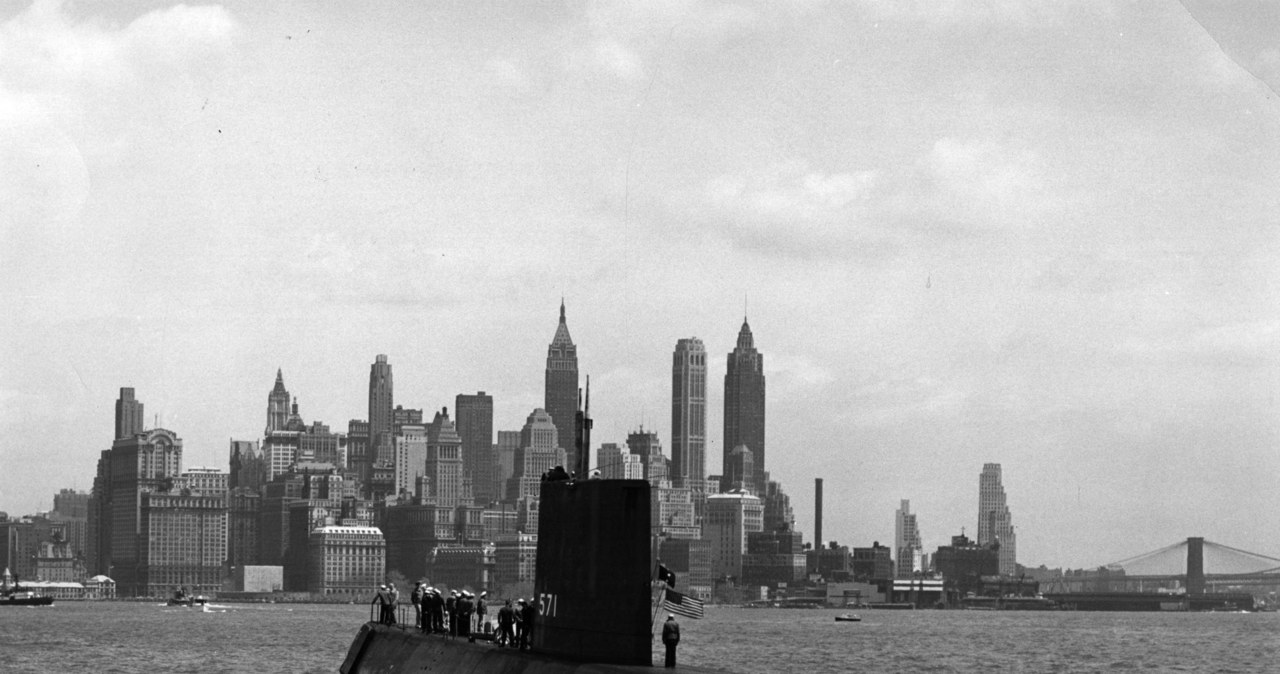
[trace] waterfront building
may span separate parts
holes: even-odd
[[[852,580],[851,552],[847,546],[840,546],[836,541],[831,541],[825,547],[818,546],[806,552],[806,565],[808,574],[820,576],[825,581],[835,583],[848,582]]]
[[[114,439],[128,438],[144,432],[144,408],[143,403],[135,398],[135,390],[130,387],[122,387],[119,391],[119,397],[115,404],[115,432]]]
[[[992,576],[1000,574],[1000,563],[999,552],[993,544],[983,544],[970,540],[965,534],[951,537],[951,545],[939,547],[933,557],[935,569],[944,579],[947,591],[962,596],[971,591],[975,591],[982,586],[982,576]]]
[[[577,469],[575,442],[579,384],[577,351],[568,331],[565,315],[565,307],[562,299],[558,326],[547,351],[545,379],[544,409],[556,427],[560,446],[564,449],[567,457],[566,470],[573,471]]]
[[[749,587],[767,586],[771,589],[788,588],[805,580],[807,571],[807,558],[803,547],[802,534],[789,528],[748,533],[746,553],[742,562],[742,585]]]
[[[414,494],[418,486],[418,479],[426,475],[428,448],[428,435],[426,425],[403,425],[394,439],[395,446],[394,472],[395,473],[395,494]],[[425,494],[415,494],[420,497]]]
[[[714,578],[711,568],[711,541],[698,538],[684,538],[660,537],[657,552],[659,561],[676,575],[676,591],[694,596],[705,600],[711,596],[714,585]]]
[[[245,565],[233,565],[228,570],[228,574],[224,577],[223,592],[250,593],[262,593],[279,592],[284,590],[283,568],[279,566]]]
[[[259,490],[247,487],[235,487],[228,492],[228,517],[227,562],[234,567],[259,565],[259,521],[262,502],[262,498]]]
[[[891,548],[881,545],[875,540],[870,548],[856,547],[852,549],[851,562],[853,579],[858,582],[873,582],[890,581],[893,577],[894,572]]]
[[[458,394],[455,399],[456,432],[460,438],[464,475],[470,478],[476,504],[485,505],[499,499],[502,495],[497,477],[498,471],[494,448],[493,415],[493,398],[482,390],[473,395]]]
[[[999,555],[999,575],[1014,575],[1016,571],[1016,537],[1002,482],[1002,474],[1001,465],[997,463],[986,463],[979,477],[979,512],[977,544],[988,546],[998,543]]]
[[[496,566],[496,546],[491,543],[439,546],[434,549],[428,564],[426,577],[431,585],[457,589],[466,588],[478,593],[491,587]],[[489,612],[491,617],[496,615],[496,607]]]
[[[150,492],[163,493],[171,490],[181,471],[182,441],[175,433],[166,429],[154,429],[115,440],[109,452],[106,509],[102,516],[109,528],[105,564],[116,581],[118,590],[124,596],[146,596],[151,587],[146,570],[153,562],[148,558],[150,530],[144,524],[143,509],[149,506],[144,496]],[[222,505],[222,534],[225,547],[225,505]],[[198,507],[203,510],[213,509],[213,503],[201,503]],[[190,497],[210,499],[221,502],[217,497]],[[168,521],[164,516],[157,521],[162,524]]]
[[[722,475],[728,478],[734,474],[730,468],[730,451],[743,444],[751,451],[756,482],[753,493],[765,494],[766,451],[765,446],[765,376],[763,372],[763,356],[755,347],[752,333],[745,317],[734,350],[728,354],[727,367],[724,383],[724,426],[723,445],[724,457]],[[722,484],[721,491],[728,491],[732,485]]]
[[[27,517],[12,519],[0,519],[0,562],[21,580],[25,578],[35,579],[36,574],[36,563],[43,532],[36,528],[33,518]]]
[[[185,587],[194,594],[214,592],[221,588],[222,565],[227,558],[227,512],[225,494],[201,495],[187,488],[177,492],[158,490],[141,494],[139,556],[134,596],[166,597],[177,587]]]
[[[88,574],[99,575],[109,571],[110,525],[110,450],[101,450],[97,464],[88,504],[86,542],[86,566]]]
[[[542,475],[552,468],[558,465],[567,467],[568,454],[560,445],[559,430],[551,415],[543,409],[535,409],[527,418],[526,423],[520,432],[520,448],[515,452],[513,476],[507,481],[506,496],[507,500],[513,502],[525,497],[537,499],[540,493],[540,484]]]
[[[70,547],[73,556],[82,560],[87,559],[88,528],[88,513],[90,497],[89,493],[64,488],[54,495],[54,509],[47,515],[50,520],[63,526],[63,534]]]
[[[381,531],[377,527],[327,525],[313,529],[309,534],[308,549],[310,559],[308,580],[306,590],[318,594],[342,594],[367,595],[376,589],[386,575],[386,545]]]
[[[744,491],[732,491],[708,496],[703,529],[705,538],[710,544],[711,563],[710,568],[712,577],[742,579],[742,556],[745,552],[748,533],[763,531],[763,505],[758,497]]]
[[[501,588],[534,583],[538,539],[536,534],[521,533],[512,535],[503,536],[494,541],[494,574],[492,579],[494,588]]]
[[[394,406],[392,369],[386,354],[378,354],[370,369],[368,396],[368,412],[370,452],[374,461],[390,462],[393,458]]]
[[[900,507],[895,514],[895,538],[894,549],[896,565],[896,577],[903,578],[912,576],[924,570],[922,558],[923,554],[921,540],[917,525],[916,515],[910,512],[910,501],[904,498],[900,503]]]

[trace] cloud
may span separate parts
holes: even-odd
[[[923,167],[932,187],[925,201],[938,217],[980,227],[999,226],[1025,226],[1030,223],[1027,216],[1047,206],[1040,162],[1033,152],[1005,147],[989,141],[940,138],[923,161]]]
[[[805,161],[793,160],[764,167],[756,171],[721,175],[709,180],[704,186],[701,195],[693,197],[694,205],[731,238],[740,244],[765,241],[769,245],[806,247],[816,240],[846,239],[849,230],[857,220],[860,204],[870,196],[877,185],[878,173],[874,171],[828,173],[812,170]]]

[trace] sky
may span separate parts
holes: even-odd
[[[670,448],[671,354],[679,338],[700,337],[710,354],[707,473],[720,473],[725,359],[746,316],[764,359],[767,387],[767,469],[791,496],[799,529],[812,539],[814,478],[824,478],[824,538],[857,547],[894,540],[894,511],[908,498],[928,551],[977,526],[978,476],[986,462],[1001,463],[1021,564],[1092,568],[1195,537],[1280,558],[1280,14],[1275,3],[723,2],[665,0],[645,3],[531,2],[169,4],[165,2],[0,3],[0,460],[0,509],[16,516],[49,509],[59,488],[90,489],[99,453],[110,446],[118,388],[134,387],[148,419],[184,438],[184,466],[227,467],[228,440],[260,438],[277,367],[305,419],[341,428],[367,414],[368,368],[378,353],[390,357],[397,404],[434,412],[464,392],[494,395],[496,430],[517,430],[543,399],[543,369],[563,299],[582,374],[590,376],[596,446],[644,426]]]

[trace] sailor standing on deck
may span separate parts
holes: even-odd
[[[387,620],[387,609],[386,604],[387,600],[386,589],[386,585],[380,585],[374,596],[371,604],[377,606],[378,615],[377,620],[379,623],[386,624]]]
[[[515,612],[512,606],[511,600],[507,599],[504,604],[498,611],[498,634],[495,642],[500,646],[511,646],[516,645],[515,636],[513,630],[515,623]]]
[[[520,613],[522,631],[521,644],[521,650],[526,650],[531,649],[532,645],[537,610],[531,598],[530,602],[522,602]]]
[[[431,586],[427,591],[426,599],[428,608],[428,624],[425,628],[428,632],[438,633],[443,631],[443,600],[438,590]]]
[[[666,648],[665,668],[673,668],[676,666],[676,648],[680,639],[680,633],[679,626],[673,614],[669,614],[666,622],[664,623],[662,633],[662,640]]]
[[[415,627],[420,629],[424,627],[423,612],[424,586],[424,582],[420,580],[415,582],[415,586],[411,594],[411,602],[413,606],[415,614]]]
[[[448,615],[448,619],[449,623],[448,627],[449,635],[454,638],[458,634],[457,613],[457,608],[458,594],[456,590],[451,590],[449,598],[445,600],[445,611]]]

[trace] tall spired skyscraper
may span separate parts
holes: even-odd
[[[761,495],[765,494],[766,470],[765,427],[765,377],[763,373],[763,355],[756,350],[749,325],[744,317],[735,348],[728,356],[725,380],[724,405],[723,476],[733,475],[730,456],[733,449],[743,444],[750,450],[754,466],[754,494]],[[721,490],[726,492],[730,487],[722,482]]]
[[[672,465],[671,478],[675,487],[694,488],[699,494],[705,490],[706,384],[706,353],[703,343],[697,338],[678,339],[673,357],[672,420]]]
[[[278,368],[277,375],[274,386],[268,396],[268,414],[265,434],[270,435],[273,431],[284,430],[288,422],[291,410],[291,397],[283,383],[282,370]]]
[[[979,513],[977,541],[978,545],[989,545],[995,542],[999,542],[999,572],[1003,575],[1012,575],[1016,573],[1016,538],[1002,482],[1002,472],[1001,465],[997,463],[986,463],[980,475]]]
[[[577,454],[574,446],[576,413],[578,408],[578,366],[576,350],[567,328],[564,303],[562,299],[558,328],[549,346],[546,364],[544,409],[551,417],[556,428],[560,447],[566,451],[568,464],[565,469],[572,470],[577,464]]]
[[[394,423],[393,384],[391,367],[385,354],[379,354],[371,367],[369,385],[368,410],[369,431],[368,435],[371,448],[378,448],[383,456],[389,454]],[[376,456],[380,452],[370,451]]]

